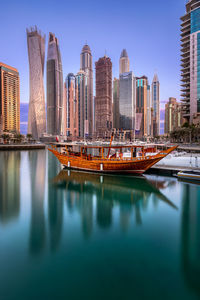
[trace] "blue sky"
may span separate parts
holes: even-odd
[[[113,76],[117,77],[119,70],[119,59],[122,48],[126,48],[130,59],[130,67],[136,76],[147,75],[151,83],[155,71],[157,71],[161,86],[161,101],[165,101],[171,96],[180,98],[180,43],[179,39],[180,29],[180,16],[184,14],[185,10],[185,0],[148,0],[138,1],[132,0],[122,1],[100,0],[102,1],[90,0],[78,1],[58,0],[44,0],[24,1],[20,0],[1,1],[0,22],[0,34],[1,38],[0,49],[0,61],[13,66],[19,69],[21,85],[21,102],[29,102],[29,74],[27,48],[26,33],[26,28],[35,25],[46,35],[46,51],[49,31],[55,33],[59,40],[63,65],[63,71],[64,79],[69,72],[75,73],[79,70],[80,64],[80,53],[86,39],[92,51],[93,59],[93,63],[106,53],[111,58],[113,65]]]

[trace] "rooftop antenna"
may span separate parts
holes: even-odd
[[[104,54],[105,58],[107,56],[107,52],[105,48],[105,56]]]

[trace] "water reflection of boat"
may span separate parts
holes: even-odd
[[[109,190],[109,197],[115,200],[123,199],[123,201],[131,201],[133,202],[137,199],[144,199],[144,194],[147,196],[151,194],[156,194],[157,197],[172,207],[177,209],[176,205],[175,205],[163,194],[153,185],[144,177],[116,176],[95,174],[85,172],[71,171],[62,170],[53,180],[60,188],[66,188],[66,186],[68,190],[73,190],[83,192],[89,192],[94,193],[94,189],[97,193],[106,191],[106,189]],[[137,197],[140,195],[142,197]]]

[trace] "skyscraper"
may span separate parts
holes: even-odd
[[[82,49],[82,51],[80,57],[80,70],[85,72],[86,76],[88,77],[87,84],[87,96],[86,94],[87,100],[87,118],[86,120],[88,124],[88,131],[87,133],[85,129],[85,134],[91,137],[92,137],[93,131],[93,105],[94,107],[93,98],[93,77],[92,60],[92,56],[90,48],[86,43]]]
[[[95,63],[96,71],[96,86],[95,109],[96,131],[96,135],[99,137],[105,137],[106,135],[110,135],[112,128],[112,63],[110,58],[106,56],[105,56],[101,58]]]
[[[0,130],[10,132],[8,131],[20,132],[20,94],[19,79],[19,75],[18,70],[14,68],[0,62]]]
[[[153,136],[159,136],[160,134],[160,85],[159,80],[157,74],[155,74],[152,83],[152,97],[153,115],[152,125],[153,127]]]
[[[61,135],[66,136],[66,132],[67,126],[66,128],[67,122],[67,96],[66,85],[64,81],[63,88],[63,100],[62,113],[61,128]]]
[[[30,29],[30,32],[27,28],[27,42],[28,46],[29,68],[29,89],[30,91],[28,121],[28,133],[32,134],[33,138],[38,139],[42,134],[46,132],[46,114],[45,107],[44,84],[43,80],[44,74],[44,69],[45,47],[45,36],[42,36],[40,31],[37,30],[37,27]]]
[[[88,111],[88,83],[89,79],[85,72],[83,71],[79,71],[76,76],[77,99],[78,109],[78,136],[81,137],[88,137],[89,131]]]
[[[181,127],[183,122],[181,108],[181,104],[178,102],[177,102],[176,98],[169,97],[169,102],[165,104],[165,133],[168,134],[174,130]]]
[[[128,55],[126,49],[123,49],[121,53],[119,64],[119,74],[129,72],[129,60]]]
[[[133,74],[133,72],[125,72],[127,73],[122,73],[120,74],[119,83],[119,105],[120,123],[119,125],[120,129],[127,130],[134,130],[135,128],[135,111],[136,107],[135,103],[136,99],[135,78]]]
[[[77,95],[78,90],[76,85],[76,81],[75,76],[73,73],[69,73],[66,78],[65,82],[66,92],[66,106],[67,126],[67,136],[77,137],[78,135],[78,93]]]
[[[136,78],[136,129],[136,135],[138,138],[142,138],[145,136],[147,136],[149,132],[148,127],[152,124],[146,124],[148,119],[150,123],[149,117],[147,117],[147,106],[149,101],[151,101],[147,98],[150,97],[150,87],[148,83],[148,78],[145,76],[140,77]]]
[[[58,40],[53,33],[50,32],[49,35],[48,47],[47,64],[47,130],[48,134],[57,135],[61,134],[63,114],[62,115],[63,101],[63,77],[61,57],[59,45]]]
[[[150,85],[147,85],[147,97],[146,114],[146,124],[147,136],[151,136],[153,135],[152,120],[153,111],[152,107],[151,98]]]
[[[186,4],[186,14],[181,17],[181,75],[181,90],[183,114],[184,119],[192,123],[198,123],[200,120],[200,54],[199,56],[200,50],[200,0],[189,0]]]
[[[120,118],[119,111],[119,79],[115,78],[114,77],[113,84],[113,128],[118,129],[119,129],[119,122]]]

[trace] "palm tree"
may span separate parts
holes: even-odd
[[[17,142],[21,143],[22,140],[24,136],[20,134],[15,134],[15,136],[14,136]]]
[[[10,138],[9,134],[2,134],[1,137],[3,138],[4,142],[4,143],[9,141],[10,139]]]
[[[32,134],[27,134],[26,136],[28,140],[29,143],[32,138]]]

